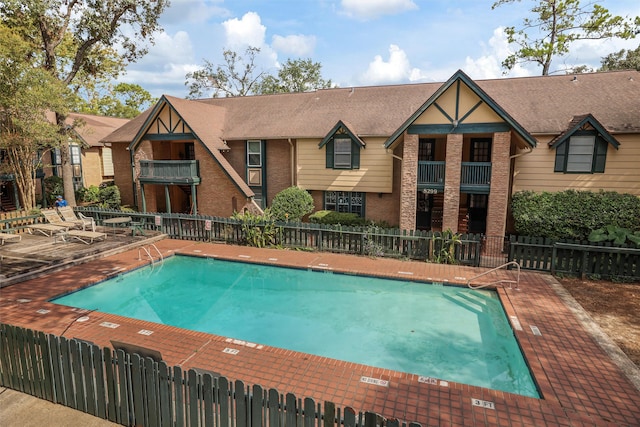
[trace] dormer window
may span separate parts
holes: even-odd
[[[320,149],[325,148],[326,152],[326,168],[331,169],[359,169],[360,165],[360,152],[365,146],[364,142],[350,130],[343,122],[339,121],[321,142],[319,146]]]
[[[590,135],[575,135],[556,147],[555,172],[578,173],[603,173],[605,168],[607,148],[607,142],[594,133]]]

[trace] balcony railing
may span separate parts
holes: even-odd
[[[461,167],[461,179],[460,186],[463,191],[484,191],[488,192],[490,187],[492,162],[462,162]]]
[[[445,170],[445,161],[418,161],[418,185],[427,188],[433,188],[442,189],[444,188]]]
[[[185,184],[200,184],[199,168],[199,164],[197,160],[140,160],[140,170],[139,181],[143,183]]]
[[[462,191],[488,192],[490,188],[491,170],[492,162],[462,162],[461,167],[461,177],[460,186]],[[418,161],[418,186],[422,188],[439,189],[444,189],[445,173],[446,162],[442,161]]]

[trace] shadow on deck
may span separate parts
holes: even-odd
[[[147,245],[167,237],[165,234],[151,230],[145,230],[145,236],[138,235],[132,236],[129,228],[117,229],[115,234],[113,228],[97,227],[97,231],[108,233],[106,239],[87,244],[75,239],[69,239],[63,240],[58,237],[48,237],[34,230],[34,234],[23,233],[20,242],[7,242],[0,247],[0,288],[9,285],[28,279],[37,277],[50,272],[128,250],[137,247]]]

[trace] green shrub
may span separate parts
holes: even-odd
[[[296,187],[289,187],[279,192],[274,198],[270,208],[272,217],[277,221],[285,221],[300,222],[304,216],[312,212],[314,208],[313,198],[306,190]]]
[[[325,210],[321,210],[310,215],[309,220],[314,223],[323,224],[339,224],[345,226],[364,226],[369,225],[369,221],[353,213],[348,213]]]
[[[83,187],[79,189],[76,193],[76,197],[77,201],[89,203],[97,203],[100,199],[100,188],[96,186],[92,185],[87,188]]]
[[[64,195],[63,181],[61,177],[55,176],[49,176],[44,179],[45,191],[45,195],[48,205],[53,206],[57,195]]]
[[[514,219],[516,232],[521,235],[545,237],[557,240],[562,239],[586,240],[592,231],[611,225],[633,231],[640,231],[640,198],[630,194],[602,191],[598,192],[567,190],[562,192],[551,193],[547,192],[537,193],[530,191],[524,191],[518,192],[513,195],[511,206]]]
[[[261,248],[276,244],[278,235],[280,229],[275,225],[275,221],[272,216],[270,209],[266,209],[262,215],[254,214],[248,211],[242,213],[234,212],[232,218],[240,222],[242,231],[243,243],[249,246]]]
[[[99,191],[99,203],[101,207],[105,208],[116,209],[120,208],[121,201],[121,197],[119,189],[116,185],[105,186],[101,185]]]

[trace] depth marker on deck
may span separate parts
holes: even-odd
[[[415,274],[413,272],[403,271],[398,271],[398,274],[405,275],[411,275]]]
[[[389,381],[380,379],[363,376],[361,376],[360,382],[385,387],[389,387]]]
[[[51,311],[50,310],[44,309],[40,309],[36,311],[39,314],[47,314]]]
[[[109,322],[103,322],[99,324],[101,325],[100,326],[114,329],[119,327],[121,325]]]
[[[153,334],[153,331],[144,329],[143,329],[139,331],[138,330],[138,334],[149,336]]]
[[[495,406],[494,402],[471,398],[472,406],[477,406],[482,408],[495,410]]]
[[[236,349],[229,348],[225,348],[222,352],[227,354],[236,355],[238,354],[240,350]]]
[[[523,329],[520,322],[519,321],[518,317],[514,315],[510,315],[512,316],[509,316],[514,329],[521,331],[523,330]]]
[[[530,328],[533,334],[537,336],[541,336],[542,335],[541,332],[537,326],[531,325],[530,324]]]

